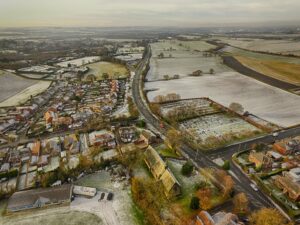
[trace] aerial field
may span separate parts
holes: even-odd
[[[69,64],[77,66],[81,66],[98,61],[101,59],[99,56],[92,56],[88,57],[85,57],[72,60],[61,62],[56,64],[57,66],[64,67],[68,67]]]
[[[47,81],[38,81],[37,83],[32,85],[9,98],[4,101],[0,103],[0,107],[4,107],[11,106],[19,105],[25,102],[31,97],[43,92],[44,91],[50,86],[51,82]]]
[[[283,62],[267,60],[258,60],[253,58],[249,58],[241,56],[236,56],[235,58],[245,66],[263,74],[270,76],[274,78],[288,82],[293,84],[300,85],[300,64],[296,64]]]
[[[300,96],[295,95],[280,89],[271,86],[235,72],[225,72],[212,75],[206,75],[199,77],[187,77],[177,80],[150,82],[145,82],[145,89],[159,89],[155,91],[148,92],[148,97],[151,102],[158,95],[165,95],[169,93],[176,93],[180,95],[182,99],[187,98],[204,97],[208,97],[221,104],[228,107],[233,102],[241,103],[245,110],[257,116],[280,126],[286,127],[298,124],[300,124]]]
[[[177,74],[181,77],[187,76],[193,72],[197,70],[201,70],[205,73],[208,73],[211,68],[216,72],[232,71],[229,68],[222,64],[222,60],[220,57],[216,56],[207,57],[203,56],[203,52],[197,52],[200,51],[205,51],[210,49],[214,46],[208,44],[203,41],[178,41],[173,40],[169,41],[164,41],[155,43],[151,45],[152,55],[150,62],[150,70],[146,78],[150,81],[156,80],[163,79],[164,75],[172,76]],[[162,53],[164,54],[164,59],[157,56]]]
[[[244,50],[229,46],[230,47],[225,47],[222,51],[226,54],[232,55],[240,62],[245,66],[263,74],[280,80],[294,84],[299,85],[300,81],[300,75],[299,71],[300,67],[300,58],[272,55],[252,52],[250,51]]]
[[[287,55],[290,54],[300,56],[300,41],[291,40],[291,39],[278,40],[274,40],[245,38],[233,38],[224,37],[220,38],[217,39],[219,39],[223,42],[227,43],[233,46],[249,50],[256,51],[272,53],[278,53]]]
[[[102,225],[104,224],[101,219],[97,216],[91,213],[75,211],[70,210],[69,207],[60,207],[52,209],[46,209],[29,213],[5,217],[1,216],[0,219],[0,225],[26,225],[41,224],[45,225],[64,224],[70,224],[75,225],[84,224],[88,221],[88,225]]]
[[[97,80],[99,80],[103,79],[103,73],[107,73],[111,79],[123,78],[127,78],[129,75],[129,73],[126,67],[123,65],[115,63],[107,62],[97,62],[99,63],[94,63],[87,66],[90,68],[89,72],[85,74],[84,78],[86,79],[90,76],[88,75],[93,75],[95,76]]]
[[[51,82],[47,81],[43,81],[33,80],[22,78],[10,73],[2,71],[0,71],[0,107],[17,105],[28,100],[29,99],[31,95],[35,95],[40,93],[47,89],[51,83]]]

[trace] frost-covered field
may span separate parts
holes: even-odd
[[[148,81],[163,79],[163,76],[166,75],[172,76],[176,74],[180,75],[182,77],[186,76],[197,70],[201,70],[205,73],[209,72],[210,69],[212,69],[216,72],[230,71],[230,69],[223,65],[220,58],[216,56],[210,57],[204,57],[202,52],[198,51],[205,51],[210,49],[214,46],[208,44],[203,41],[177,41],[173,40],[169,41],[158,42],[151,45],[152,57],[150,63],[150,71],[147,76]],[[162,53],[164,54],[164,58],[159,58],[158,55]]]
[[[271,40],[261,39],[239,38],[219,38],[224,42],[230,44],[230,45],[246,49],[255,51],[259,51],[275,53],[290,54],[299,55],[300,57],[300,41],[288,40],[289,39],[281,40]]]
[[[104,224],[100,218],[95,215],[91,213],[70,210],[69,207],[57,207],[59,208],[47,209],[39,211],[35,211],[35,213],[27,213],[5,217],[0,217],[0,225],[36,225],[40,224],[47,225],[55,225],[59,224],[78,225],[82,224],[97,225],[102,225]]]
[[[284,127],[300,124],[300,96],[295,95],[285,91],[268,85],[235,72],[226,72],[213,75],[205,75],[201,77],[188,77],[177,80],[150,82],[145,82],[145,89],[159,89],[155,91],[148,92],[148,97],[151,102],[156,95],[165,95],[169,93],[177,93],[181,95],[181,98],[208,97],[217,102],[226,106],[233,102],[237,102],[243,105],[246,110],[264,119]]]
[[[89,57],[85,57],[77,59],[72,60],[59,63],[55,64],[58,66],[63,67],[68,67],[68,63],[69,64],[77,66],[80,66],[91,63],[98,61],[101,59],[99,56],[91,56]]]
[[[10,97],[35,84],[38,82],[38,81],[26,79],[19,77],[11,73],[3,71],[0,70],[0,102],[5,100]]]
[[[20,91],[14,95],[5,100],[0,103],[0,107],[12,106],[21,104],[29,99],[31,95],[34,96],[44,91],[50,86],[51,82],[47,81],[40,81],[36,82],[35,80],[35,84],[32,85],[24,89],[20,89]],[[5,84],[14,90],[15,88],[15,84],[13,83],[10,85]],[[0,93],[2,93],[2,89],[3,91],[2,87]]]

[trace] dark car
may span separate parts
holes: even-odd
[[[100,197],[98,201],[100,201],[104,199],[105,195],[105,193],[101,193]]]
[[[110,192],[107,197],[107,201],[108,199],[109,201],[113,199],[113,193]]]

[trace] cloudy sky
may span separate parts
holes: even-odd
[[[299,11],[300,7],[300,0],[193,0],[0,0],[0,27],[47,26],[99,26],[99,27],[112,26],[201,26],[235,24],[257,24],[273,22],[300,21]]]

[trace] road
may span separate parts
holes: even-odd
[[[227,159],[231,159],[232,154],[238,151],[248,147],[253,143],[262,142],[273,142],[275,138],[271,135],[265,135],[267,136],[260,137],[240,143],[216,150],[210,155],[195,150],[184,144],[180,150],[183,156],[193,161],[195,165],[199,168],[204,167],[219,167],[211,159],[216,156]],[[161,122],[158,118],[153,115],[148,106],[144,98],[142,90],[142,81],[143,83],[142,73],[151,56],[151,50],[150,47],[146,55],[135,71],[135,75],[133,79],[132,92],[134,101],[138,109],[145,119],[145,121],[156,129],[163,136],[166,132],[170,125],[165,124],[165,128],[161,129]],[[251,180],[234,165],[232,163],[231,171],[229,171],[235,183],[235,191],[242,192],[246,193],[249,199],[251,209],[257,209],[263,207],[275,207],[271,200],[262,192],[260,191],[256,191],[250,186]],[[279,133],[278,138],[283,138],[300,134],[300,127],[290,129],[283,131]]]

